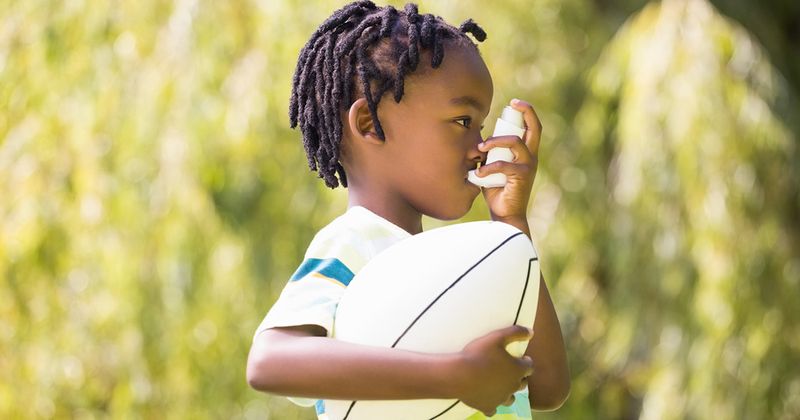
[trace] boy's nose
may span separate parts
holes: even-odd
[[[478,145],[483,142],[483,138],[478,134],[472,143],[468,153],[468,157],[471,161],[480,162],[484,162],[488,154],[479,150]]]

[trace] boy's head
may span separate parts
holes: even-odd
[[[475,121],[471,139],[480,141],[480,123],[487,113],[491,100],[491,79],[468,33],[481,42],[486,38],[485,32],[470,19],[457,28],[430,14],[419,15],[416,4],[407,4],[402,11],[389,6],[378,7],[370,1],[357,1],[337,11],[317,29],[300,53],[294,77],[290,106],[291,127],[300,125],[310,168],[318,171],[328,187],[348,186],[348,173],[353,166],[341,160],[342,140],[363,129],[371,132],[375,141],[387,141],[387,133],[379,115],[379,105],[385,94],[393,98],[394,104],[382,103],[381,116],[388,112],[383,107],[401,103],[410,77],[422,79],[432,70],[442,66],[446,50],[460,61],[449,66],[465,65],[478,68],[473,72],[482,86],[472,92],[464,92],[447,100],[462,99],[463,105],[471,105],[477,112],[468,116]],[[462,128],[470,129],[470,123],[464,124],[466,115],[455,115]],[[450,80],[438,75],[440,79],[434,87]],[[481,159],[469,156],[468,161]],[[437,92],[443,95],[455,92]],[[427,98],[417,95],[423,102]],[[471,80],[465,83],[476,84]]]

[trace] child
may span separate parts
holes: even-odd
[[[349,210],[315,235],[304,260],[256,332],[247,365],[248,382],[254,389],[288,396],[345,400],[379,400],[436,398],[457,399],[487,415],[509,413],[510,418],[530,418],[530,409],[556,409],[567,399],[569,380],[564,345],[557,317],[544,280],[540,281],[539,304],[534,326],[535,334],[522,358],[514,358],[503,349],[508,342],[529,339],[533,332],[517,325],[495,331],[468,344],[461,352],[453,354],[428,354],[351,344],[330,338],[336,305],[345,287],[370,258],[397,241],[422,231],[421,215],[452,221],[466,214],[481,189],[466,180],[468,171],[477,168],[492,147],[510,147],[515,156],[514,162],[499,162],[479,167],[477,174],[506,173],[507,186],[482,190],[493,220],[509,223],[530,236],[526,210],[536,170],[541,126],[532,106],[516,99],[510,105],[523,112],[527,130],[523,140],[513,135],[482,140],[481,124],[488,114],[493,93],[492,79],[469,33],[481,42],[487,35],[470,19],[456,29],[434,15],[419,15],[415,4],[407,4],[403,10],[376,6],[370,1],[357,1],[337,11],[317,29],[299,55],[289,111],[293,128],[299,123],[310,165],[331,189],[340,185],[348,188]],[[531,402],[524,393],[514,393],[528,386]],[[318,415],[325,416],[323,404],[317,403]]]

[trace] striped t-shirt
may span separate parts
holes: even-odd
[[[320,230],[309,245],[303,261],[285,286],[279,298],[269,311],[257,329],[256,334],[269,328],[305,325],[316,325],[324,328],[330,337],[332,331],[336,308],[345,289],[353,278],[369,260],[388,247],[410,236],[408,232],[363,207],[354,206]],[[515,403],[511,406],[499,406],[493,419],[524,419],[531,418],[527,390],[515,393]],[[315,405],[319,419],[327,419],[323,401],[295,398],[290,398],[293,402],[306,406]],[[468,420],[486,419],[483,415],[477,413]]]
[[[256,333],[272,327],[307,325],[319,325],[331,335],[336,307],[345,289],[356,273],[372,258],[385,249],[403,239],[410,237],[409,233],[363,207],[355,206],[321,229],[312,240],[307,250],[303,261],[285,286],[279,298],[267,314]]]

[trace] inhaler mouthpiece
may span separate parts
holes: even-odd
[[[522,138],[525,132],[523,114],[510,106],[506,106],[503,110],[500,119],[498,117],[492,137],[511,135],[515,135]],[[468,181],[483,188],[488,188],[503,187],[507,182],[506,174],[498,173],[491,174],[484,177],[478,177],[472,169],[468,174]],[[490,150],[487,155],[487,165],[497,161],[504,161],[509,162],[513,161],[514,155],[509,148],[496,148]]]

